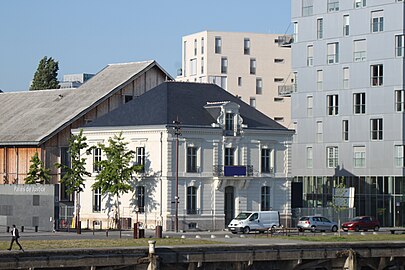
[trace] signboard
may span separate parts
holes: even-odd
[[[354,208],[354,194],[355,190],[354,187],[349,187],[351,188],[334,188],[333,191],[333,204],[338,207],[341,207]]]

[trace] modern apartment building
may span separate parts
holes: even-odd
[[[217,32],[205,31],[182,37],[182,68],[176,80],[181,81],[215,83],[278,122],[286,127],[290,126],[290,97],[278,95],[278,87],[287,84],[291,84],[291,65],[290,60],[291,48],[278,46],[278,35],[271,34],[225,32]]]
[[[296,76],[296,92],[292,94],[292,120],[296,133],[293,144],[293,173],[296,182],[303,182],[303,207],[323,207],[331,205],[333,188],[341,181],[348,187],[355,187],[354,205],[358,215],[371,215],[377,217],[384,226],[405,226],[404,133],[405,94],[404,87],[404,30],[404,2],[399,0],[292,0],[292,21],[294,28],[292,51],[292,63],[293,71]]]

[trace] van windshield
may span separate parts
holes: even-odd
[[[234,219],[239,220],[244,220],[248,218],[252,213],[244,212],[241,213]]]

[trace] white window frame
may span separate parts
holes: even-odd
[[[323,142],[323,122],[321,121],[317,121],[316,124],[316,136],[317,142]]]
[[[374,141],[379,141],[383,140],[383,118],[373,118],[375,119],[370,119],[370,132],[371,140]]]
[[[399,35],[396,35],[395,38],[395,56],[398,57],[404,57],[405,53],[405,35],[403,34]]]
[[[322,39],[323,37],[323,18],[318,18],[317,21],[317,39]]]
[[[329,146],[326,148],[327,162],[327,167],[330,168],[336,168],[339,164],[339,151],[337,146]]]
[[[360,92],[362,93],[353,93],[353,113],[356,115],[365,114],[366,112],[366,93],[364,92]]]
[[[350,16],[348,15],[344,15],[343,18],[343,36],[349,36],[350,34]]]
[[[195,76],[197,73],[197,59],[195,58],[191,59],[190,60],[190,76]]]
[[[364,146],[354,146],[353,149],[353,167],[356,168],[365,168],[366,166],[366,147]]]
[[[327,95],[327,115],[331,116],[340,114],[339,113],[339,96],[336,94],[332,94],[334,95]]]
[[[307,117],[312,117],[313,115],[313,96],[307,96]]]
[[[395,90],[395,111],[398,112],[405,112],[405,90],[401,89],[403,90]]]
[[[362,39],[360,40],[354,40],[353,43],[353,61],[355,62],[366,61],[367,57],[367,46],[366,39]]]
[[[307,45],[307,66],[309,66],[309,67],[314,65],[313,60],[314,62],[314,49],[313,45]]]
[[[357,8],[366,7],[366,0],[354,0],[354,8]]]
[[[383,10],[379,10],[377,11],[372,11],[371,14],[371,31],[372,33],[376,33],[384,31],[384,14]]]
[[[345,119],[346,120],[342,120],[342,140],[345,141],[349,141],[349,120]]]
[[[371,86],[374,87],[382,86],[383,84],[384,75],[383,70],[383,64],[376,64],[370,66],[370,72]]]
[[[328,43],[327,46],[327,64],[334,64],[339,63],[339,44],[338,42],[334,42],[332,43]]]
[[[343,75],[342,74],[343,79],[343,89],[349,89],[350,77],[350,71],[349,67],[343,67],[343,71],[342,69]]]
[[[323,70],[317,70],[317,90],[323,90]]]
[[[262,78],[256,78],[256,94],[258,95],[262,95],[263,93],[263,82]]]
[[[308,146],[306,149],[306,162],[307,168],[313,168],[313,148],[312,146]]]
[[[339,0],[328,0],[327,5],[327,11],[330,12],[334,12],[339,11]]]
[[[222,52],[222,38],[218,36],[216,37],[215,38],[215,53],[217,54],[221,54]]]
[[[395,167],[405,167],[404,160],[404,145],[394,145],[394,163]]]
[[[302,0],[302,16],[304,17],[308,16],[312,16],[313,14],[313,0]]]

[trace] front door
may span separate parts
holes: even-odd
[[[234,187],[230,186],[226,186],[228,187],[225,187],[224,206],[225,222],[225,227],[226,229],[230,222],[235,216],[234,217],[235,211],[234,198]]]

